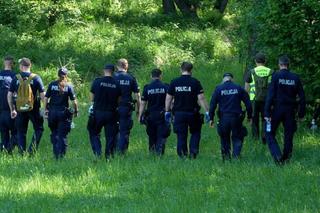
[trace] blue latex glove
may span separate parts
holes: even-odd
[[[205,115],[205,122],[208,123],[210,122],[210,119],[209,112],[206,112]]]
[[[172,122],[171,121],[171,112],[165,112],[165,121],[168,123]]]

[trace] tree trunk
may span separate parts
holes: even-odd
[[[228,2],[228,0],[217,0],[214,6],[214,8],[218,10],[221,14],[223,14],[227,6]]]
[[[163,8],[164,13],[167,14],[176,14],[176,10],[175,5],[173,0],[162,0]]]
[[[59,6],[58,3],[60,1],[56,0],[52,0],[52,4],[48,14],[49,14],[48,17],[48,24],[49,26],[53,26],[56,22],[58,17],[56,16],[58,16],[58,12],[57,10]]]
[[[175,2],[177,6],[184,16],[195,17],[195,18],[198,17],[197,14],[197,9],[196,5],[191,4],[189,3],[185,0],[175,0]]]

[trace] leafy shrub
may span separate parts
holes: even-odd
[[[251,48],[248,41],[253,40],[254,45],[253,49],[257,51],[263,51],[268,54],[269,61],[269,65],[275,68],[277,67],[277,57],[281,54],[288,54],[292,60],[292,69],[301,74],[309,99],[313,99],[313,97],[319,97],[320,86],[320,68],[319,64],[320,50],[320,6],[319,1],[311,0],[300,1],[296,0],[287,0],[281,1],[266,0],[258,2],[252,1],[238,1],[238,6],[234,11],[238,13],[238,17],[237,21],[239,24],[237,39],[240,37],[248,39],[242,39],[238,43],[243,55],[251,53],[247,50]]]

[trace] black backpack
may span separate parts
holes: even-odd
[[[265,101],[267,95],[269,82],[269,78],[271,75],[271,71],[268,76],[266,76],[262,77],[257,75],[255,70],[253,70],[252,73],[254,78],[255,86],[255,100],[258,101]]]

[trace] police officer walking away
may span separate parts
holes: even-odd
[[[114,77],[118,82],[120,86],[121,92],[121,99],[118,110],[119,116],[119,136],[117,144],[117,150],[120,154],[124,154],[127,151],[129,143],[129,138],[130,132],[133,126],[132,113],[134,109],[134,102],[132,97],[132,93],[134,93],[137,107],[136,111],[138,116],[139,109],[140,103],[140,97],[139,88],[136,80],[131,74],[127,73],[128,69],[128,61],[125,59],[120,59],[117,63],[117,67],[118,71],[114,73]]]
[[[171,82],[168,91],[166,98],[166,107],[165,118],[168,123],[171,119],[171,106],[173,99],[174,101],[172,112],[174,116],[174,131],[177,135],[177,154],[182,158],[188,156],[188,148],[187,144],[188,134],[188,128],[190,128],[191,137],[189,147],[189,157],[193,159],[196,158],[199,152],[199,145],[201,137],[201,130],[203,122],[203,118],[200,113],[200,107],[198,103],[203,107],[206,113],[206,120],[209,121],[208,105],[205,99],[204,94],[203,88],[200,82],[196,79],[192,77],[192,73],[193,65],[188,62],[183,62],[181,66],[181,71],[182,75]]]
[[[253,109],[252,130],[252,134],[255,139],[259,141],[260,134],[264,145],[266,143],[265,134],[265,128],[264,112],[265,100],[267,95],[269,83],[271,82],[271,78],[273,73],[271,69],[265,66],[266,58],[264,54],[258,53],[255,57],[256,68],[253,69],[248,72],[245,81],[245,87],[246,91],[250,94],[250,100],[252,101]],[[261,120],[262,126],[259,125]],[[261,127],[261,134],[260,133],[260,127]]]
[[[241,152],[243,140],[242,125],[242,120],[241,115],[242,113],[241,102],[244,102],[247,112],[247,116],[250,123],[252,116],[252,108],[248,93],[240,86],[234,83],[233,82],[233,75],[230,73],[225,73],[223,76],[223,82],[221,85],[217,86],[212,96],[210,104],[210,123],[211,127],[214,127],[214,118],[217,105],[219,105],[219,122],[217,128],[221,141],[221,151],[223,160],[227,160],[231,159],[230,151],[231,149],[231,144],[230,138],[231,136],[233,149],[232,156],[235,158],[239,158]]]
[[[92,113],[89,118],[89,123],[88,127],[91,145],[93,152],[97,157],[101,157],[101,148],[100,133],[103,127],[105,132],[106,144],[105,153],[106,159],[113,157],[116,146],[116,138],[118,131],[118,116],[117,111],[121,95],[121,90],[119,85],[117,81],[112,77],[114,70],[114,65],[109,65],[104,66],[104,77],[99,78],[95,79],[92,84],[91,91],[91,98],[93,105],[91,113]]]
[[[170,124],[166,122],[164,117],[166,96],[168,89],[168,85],[161,82],[162,76],[162,71],[158,69],[154,69],[151,73],[152,81],[150,84],[145,85],[142,96],[140,110],[139,115],[139,119],[142,124],[146,124],[146,131],[149,137],[149,151],[156,154],[160,155],[164,154],[166,139],[170,134]],[[147,106],[147,110],[145,111],[146,106]]]
[[[58,70],[58,75],[59,79],[50,83],[47,90],[44,101],[45,115],[48,119],[48,125],[51,131],[51,142],[53,146],[53,152],[56,159],[62,158],[66,154],[67,142],[67,134],[71,131],[72,116],[77,117],[78,113],[78,107],[76,98],[74,90],[72,85],[68,81],[67,77],[68,71],[66,68],[63,67]],[[73,101],[73,109],[69,109],[69,100]]]
[[[31,67],[31,63],[30,59],[26,58],[19,59],[20,69],[20,73],[16,75],[11,84],[8,94],[8,103],[10,108],[11,114],[12,119],[16,118],[16,123],[18,142],[19,151],[22,155],[26,150],[26,136],[28,128],[28,123],[30,119],[31,121],[35,132],[28,150],[29,153],[32,154],[37,150],[44,129],[43,126],[43,117],[40,113],[40,105],[41,107],[40,98],[43,100],[45,95],[44,90],[44,86],[42,81],[40,77],[30,71]],[[16,104],[14,106],[12,98],[14,94],[17,94]]]
[[[12,70],[14,64],[14,60],[12,57],[8,56],[4,58],[4,68],[5,69],[0,72],[0,122],[1,140],[0,151],[4,150],[8,152],[10,154],[12,151],[13,147],[16,142],[16,130],[14,122],[14,119],[11,118],[9,104],[8,106],[7,96],[12,80],[15,76],[15,74]]]
[[[306,105],[304,92],[302,84],[298,76],[289,70],[290,59],[286,56],[279,57],[279,63],[280,71],[274,74],[271,84],[268,91],[265,108],[265,118],[268,122],[266,130],[267,142],[271,153],[276,163],[284,163],[291,158],[293,143],[293,138],[294,134],[297,129],[296,116],[297,106],[299,105],[298,111],[298,116],[300,119],[304,118]],[[284,127],[284,148],[282,154],[276,139],[276,132],[280,124],[281,122]],[[299,97],[299,104],[297,102],[297,97]]]

